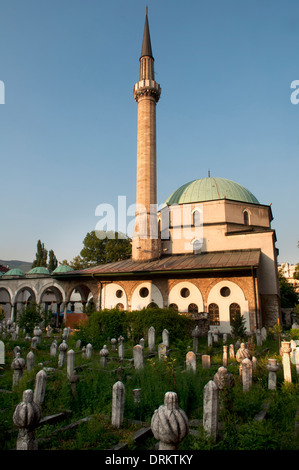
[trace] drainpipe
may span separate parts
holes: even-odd
[[[255,311],[255,317],[256,325],[256,329],[260,329],[260,324],[258,310],[257,298],[256,283],[256,278],[253,266],[251,267],[253,283],[254,293]]]

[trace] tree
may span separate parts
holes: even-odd
[[[244,316],[242,316],[240,311],[237,311],[232,317],[230,321],[231,325],[231,329],[232,335],[235,338],[244,338],[246,333],[246,328],[245,324],[246,320]]]
[[[294,275],[294,279],[295,279],[299,280],[299,263],[297,263],[295,267]]]
[[[39,267],[47,267],[47,259],[48,253],[44,246],[44,244],[39,240],[38,239],[37,246],[36,259],[33,261],[32,268]]]
[[[99,232],[93,231],[87,234],[83,242],[84,246],[80,253],[83,263],[93,266],[121,260],[128,259],[131,255],[131,240],[126,236],[117,232]]]
[[[287,281],[280,271],[279,270],[278,275],[280,292],[281,300],[281,307],[284,308],[291,308],[295,306],[298,302],[298,296],[293,286],[289,283]]]
[[[51,271],[53,271],[57,268],[58,264],[58,262],[53,250],[50,250],[49,253],[48,269]]]

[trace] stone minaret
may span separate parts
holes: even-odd
[[[154,60],[152,53],[147,12],[146,10],[146,14],[140,64],[139,80],[134,87],[134,97],[138,105],[137,146],[137,179],[136,202],[136,219],[132,243],[132,259],[136,261],[149,260],[158,258],[160,254],[160,242],[158,233],[157,212],[156,153],[156,104],[159,100],[161,91],[160,86],[155,80],[154,71]]]

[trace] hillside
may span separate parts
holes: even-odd
[[[13,269],[18,268],[22,270],[26,273],[27,272],[31,269],[32,263],[33,262],[29,262],[17,260],[1,260],[0,258],[0,265],[7,266],[10,268],[8,269]]]

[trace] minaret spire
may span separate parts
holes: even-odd
[[[161,90],[160,85],[154,80],[154,59],[152,53],[148,19],[148,12],[146,8],[146,12],[142,48],[140,62],[139,81],[134,85],[134,97],[138,105],[137,146],[137,173],[136,196],[136,219],[132,242],[132,259],[136,261],[147,260],[158,258],[160,254],[160,242],[158,234],[157,205],[156,160],[156,104],[160,97]]]

